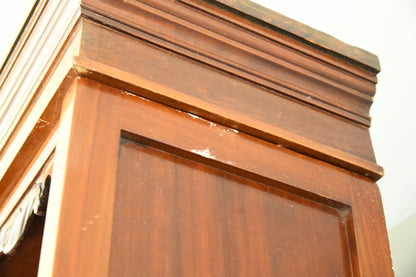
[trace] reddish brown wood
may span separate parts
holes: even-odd
[[[108,263],[111,276],[127,275],[137,276],[140,271],[145,276],[156,274],[175,276],[213,274],[219,276],[240,275],[246,272],[248,277],[261,271],[266,276],[291,272],[320,276],[367,276],[369,272],[384,274],[391,272],[384,219],[379,205],[367,213],[361,213],[370,208],[372,202],[381,203],[375,184],[349,172],[223,126],[85,79],[79,79],[74,87],[72,117],[67,152],[62,198],[55,255],[52,261],[55,274],[61,276],[100,276],[108,271],[100,265]]]
[[[386,235],[386,229],[384,217],[380,216],[383,212],[383,208],[379,189],[377,185],[365,178],[357,177],[350,181],[351,194],[354,205],[352,210],[357,243],[357,245],[362,245],[362,248],[357,249],[357,258],[361,264],[368,265],[361,270],[361,276],[394,276],[393,271],[389,247],[388,238]],[[372,259],[368,254],[371,251]],[[359,226],[354,222],[360,222]]]
[[[57,218],[49,218],[52,222],[46,230],[46,235],[50,233],[56,236],[56,244],[46,251],[50,258],[41,269],[41,274],[53,274],[53,276],[105,276],[107,272],[107,266],[109,254],[114,191],[115,165],[117,158],[117,148],[119,137],[119,133],[117,116],[112,112],[111,103],[100,104],[101,86],[88,89],[77,87],[79,83],[75,82],[65,100],[63,117],[60,129],[61,135],[57,148],[55,168],[55,187],[51,187],[51,194],[50,205],[61,205]]]
[[[0,207],[4,207],[8,199],[11,195],[17,184],[18,184],[24,179],[27,172],[36,161],[44,147],[48,144],[51,137],[55,135],[60,115],[62,100],[65,93],[62,90],[57,92],[55,96],[51,101],[51,102],[45,110],[35,127],[32,131],[29,138],[27,139],[16,157],[9,167],[7,172],[0,181]]]
[[[320,158],[357,172],[368,175],[375,179],[381,177],[383,170],[374,163],[374,156],[367,128],[289,98],[221,72],[206,67],[124,35],[110,31],[97,25],[84,21],[83,30],[85,34],[81,50],[81,56],[87,56],[89,60],[79,59],[80,67],[79,72],[113,85],[120,86],[120,82],[127,83],[130,91],[203,116],[210,119],[242,130],[265,139]],[[152,93],[141,90],[148,87]],[[125,90],[126,86],[121,85]]]
[[[205,2],[215,5],[228,12],[236,14],[240,20],[243,19],[249,20],[278,32],[288,33],[305,44],[310,44],[324,52],[328,52],[338,57],[341,56],[351,59],[351,62],[372,71],[376,72],[380,72],[380,64],[377,56],[362,49],[348,45],[326,34],[276,12],[277,11],[270,10],[251,1],[216,0],[202,0]],[[238,13],[244,13],[244,18]],[[190,1],[183,0],[185,3]]]
[[[115,204],[110,265],[110,276],[327,276],[351,276],[352,265],[349,253],[346,223],[345,216],[336,209],[260,183],[200,163],[152,148],[145,144],[135,143],[129,140],[122,140],[120,147]]]
[[[380,195],[375,181],[383,175],[383,169],[376,164],[368,129],[370,125],[369,110],[373,100],[379,67],[378,60],[374,55],[347,45],[316,31],[245,1],[183,0],[166,1],[146,0],[82,0],[81,17],[40,84],[31,102],[0,152],[2,159],[16,140],[23,145],[0,181],[0,206],[3,211],[16,191],[16,184],[25,179],[53,133],[59,131],[51,189],[38,276],[365,276],[393,276],[391,261]],[[66,74],[65,79],[30,134],[26,137],[17,136],[26,122],[36,122],[29,113],[48,89],[57,87]],[[6,67],[0,83],[7,81],[20,54],[15,52]],[[27,32],[45,15],[37,9]],[[9,264],[0,263],[0,275],[5,273]]]
[[[16,221],[10,221],[7,217],[6,222],[7,229],[1,228],[1,240],[2,246],[0,252],[0,272],[2,276],[16,277],[25,276],[38,276],[38,271],[39,259],[41,251],[42,239],[45,220],[44,216],[46,211],[47,196],[51,178],[53,165],[53,153],[39,170],[36,177],[31,183],[17,205],[17,209],[21,211],[25,210],[29,207],[31,209],[27,215],[20,213]],[[22,202],[22,200],[28,194],[33,193],[33,187],[41,183],[45,189],[40,192],[36,195],[41,203],[35,210],[33,204],[28,206],[27,202]],[[11,251],[4,251],[4,245],[12,246]],[[8,244],[13,241],[16,234],[18,239],[15,244]],[[2,220],[2,225],[5,223]],[[3,206],[3,213],[5,208]]]
[[[218,19],[216,14],[212,15],[212,8],[202,7],[196,3],[185,4],[180,1],[157,1],[149,0],[120,2],[116,1],[102,1],[88,0],[84,4],[90,17],[96,18],[136,36],[143,37],[155,44],[205,62],[220,69],[242,77],[283,93],[365,124],[369,123],[368,109],[372,101],[371,96],[374,92],[374,83],[368,83],[360,78],[354,77],[341,69],[326,65],[324,72],[322,61],[306,58],[286,45],[292,43],[286,39],[276,42],[276,35],[267,40],[263,34],[257,35],[258,28],[254,31],[243,28],[244,22],[239,21],[237,25],[228,23],[229,17],[222,16]],[[342,73],[349,80],[348,85],[340,77]],[[107,18],[119,18],[116,23]],[[352,87],[357,83],[361,84],[358,89]],[[98,16],[105,14],[107,19]],[[362,91],[363,86],[367,88]],[[133,26],[133,29],[126,26]]]
[[[42,217],[33,215],[28,227],[22,240],[15,250],[9,255],[0,256],[0,272],[2,276],[15,277],[33,277],[37,276],[39,260],[41,249],[42,238],[45,219]]]

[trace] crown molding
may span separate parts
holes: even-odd
[[[377,80],[374,72],[364,70],[344,60],[329,55],[312,47],[308,47],[289,37],[243,20],[236,18],[213,5],[195,0],[181,0],[173,1],[137,0],[114,1],[110,0],[86,0],[81,3],[84,16],[102,24],[145,40],[169,50],[214,67],[296,99],[368,127],[371,123],[369,112],[373,99]]]
[[[295,39],[312,46],[320,51],[346,60],[350,63],[376,73],[380,72],[381,69],[378,57],[372,53],[357,47],[349,45],[335,38],[330,35],[310,27],[302,23],[287,17],[277,12],[264,7],[254,2],[248,1],[222,0],[201,0],[219,7],[229,12],[243,17],[257,24],[259,24],[274,31],[289,35]]]
[[[53,0],[46,3],[40,1],[35,13],[36,17],[32,18],[29,24],[33,26],[26,31],[29,35],[23,35],[27,39],[20,44],[24,45],[19,49],[15,49],[20,52],[14,61],[8,61],[13,63],[13,67],[7,72],[3,72],[3,82],[0,88],[0,128],[2,131],[0,134],[0,149],[2,149],[16,126],[37,90],[40,84],[59,52],[64,42],[80,17],[80,12],[79,1],[73,0],[62,1],[58,0]]]
[[[10,164],[37,123],[42,113],[54,95],[60,84],[72,66],[72,56],[78,53],[76,49],[68,49],[58,67],[52,66],[77,23],[81,15],[79,1],[75,0],[60,1],[53,0],[51,1],[40,1],[28,24],[31,28],[26,28],[22,37],[26,40],[18,42],[10,57],[15,57],[8,60],[1,75],[0,100],[0,145],[0,179],[3,177]],[[49,71],[55,72],[47,83],[43,83]],[[74,47],[78,47],[80,43],[73,43]]]
[[[244,116],[244,111],[224,105],[210,99],[195,97],[192,92],[184,93],[157,82],[153,82],[131,72],[125,71],[119,68],[106,65],[84,57],[74,57],[74,67],[78,75],[101,82],[128,92],[175,108],[189,113],[221,124],[290,149],[350,170],[372,179],[377,180],[383,176],[383,168],[378,165],[369,157],[365,157],[357,153],[352,154],[343,149],[339,150],[346,145],[331,146],[332,142],[328,140],[319,142],[317,138],[307,138],[309,134],[301,130],[293,131],[282,123],[280,127],[275,121],[269,119],[255,120],[255,118],[261,118],[262,114],[258,114],[256,104],[246,106],[250,112],[250,117]],[[360,132],[364,129],[347,123],[344,127],[347,134],[340,132],[339,136],[349,136],[353,139],[350,132],[364,138],[367,135]],[[308,115],[302,120],[313,128],[319,128],[320,122],[314,123],[307,118],[316,116],[295,104],[295,109]],[[273,112],[269,105],[264,105],[263,114],[269,114]],[[324,128],[319,131],[325,137],[331,135],[332,130],[325,130]],[[254,91],[259,93],[258,101],[262,103],[267,101],[259,91]],[[235,99],[236,107],[241,106],[240,97],[236,95]],[[280,103],[272,98],[267,98],[271,105]],[[223,89],[218,88],[220,94],[227,94]],[[284,103],[288,106],[292,105],[289,101]],[[245,87],[239,87],[242,91]],[[364,139],[360,143],[364,143]]]
[[[237,16],[235,6],[226,1],[184,0],[167,1],[145,0],[126,0],[122,1],[104,0],[65,0],[40,1],[19,42],[13,52],[0,77],[0,178],[2,178],[40,118],[42,113],[69,72],[73,70],[79,75],[96,78],[99,72],[92,74],[94,68],[85,73],[73,57],[85,58],[118,71],[134,75],[136,71],[107,63],[105,58],[95,58],[94,51],[87,47],[98,47],[96,52],[118,55],[128,54],[139,63],[141,58],[128,49],[125,53],[118,53],[116,49],[103,49],[105,43],[89,42],[94,31],[85,31],[83,27],[111,30],[112,36],[143,42],[149,47],[166,51],[176,58],[225,75],[231,79],[236,79],[253,87],[250,96],[254,98],[258,90],[262,95],[256,96],[266,98],[263,94],[272,94],[283,102],[295,102],[294,106],[310,109],[313,114],[330,114],[331,121],[336,121],[349,128],[340,132],[319,127],[324,130],[324,135],[315,135],[309,138],[311,143],[308,147],[301,147],[302,142],[294,139],[310,131],[301,130],[303,122],[297,122],[299,130],[271,131],[267,129],[285,130],[285,118],[276,119],[264,132],[252,131],[256,134],[277,143],[284,142],[294,150],[377,179],[382,176],[384,170],[376,164],[368,134],[370,123],[369,110],[373,100],[377,79],[375,65],[362,66],[364,62],[359,56],[356,63],[350,61],[355,57],[345,53],[329,54],[315,45],[321,42],[305,43],[309,38],[305,34],[301,40],[294,38],[306,30],[317,37],[328,39],[328,45],[340,45],[354,52],[350,46],[321,35],[320,31],[313,31],[302,24],[290,23],[285,30],[286,17],[280,16],[281,24],[276,23],[277,12],[269,24],[266,16],[273,16],[267,12],[263,23],[251,12],[243,7],[240,12],[247,14],[249,18]],[[359,134],[354,145],[345,145],[342,133],[352,129],[354,135]],[[277,106],[260,112],[275,118]],[[103,81],[116,84],[111,75]],[[372,55],[362,52],[361,56],[373,59]],[[248,126],[246,131],[255,130],[257,126]],[[336,46],[333,52],[340,52]],[[237,1],[242,4],[250,1]],[[298,34],[294,29],[298,25]]]

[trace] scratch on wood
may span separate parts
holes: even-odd
[[[36,127],[39,128],[43,128],[49,125],[51,123],[40,118],[38,121],[38,123],[42,123],[44,124],[40,124]]]

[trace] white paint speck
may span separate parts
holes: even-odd
[[[134,94],[127,91],[122,91],[122,94],[127,95],[134,96],[138,96]]]
[[[187,113],[188,115],[195,119],[202,119],[198,116],[190,113]]]
[[[212,154],[208,148],[204,149],[200,149],[202,150],[195,149],[192,149],[191,152],[192,152],[199,155],[203,156],[207,158],[215,159],[216,157],[213,155]]]

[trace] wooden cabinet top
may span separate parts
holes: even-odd
[[[264,7],[256,3],[246,0],[202,0],[250,21],[273,31],[284,34],[322,51],[343,59],[348,60],[352,63],[367,69],[376,73],[380,71],[380,64],[377,56],[367,51],[357,47],[349,45],[335,38],[330,35],[310,27],[300,22],[287,17],[277,12]]]
[[[43,125],[50,127],[56,126],[59,116],[50,106],[53,101],[63,102],[58,90],[76,76],[91,78],[230,127],[377,180],[383,175],[383,169],[376,164],[368,129],[371,123],[369,112],[375,92],[379,67],[377,57],[356,47],[349,46],[329,36],[249,1],[213,0],[178,0],[174,1],[138,0],[115,1],[111,0],[75,0],[59,1],[39,1],[0,74],[0,122],[2,131],[0,135],[0,178],[13,168],[12,162],[21,152],[25,142],[36,132],[49,135]]]

